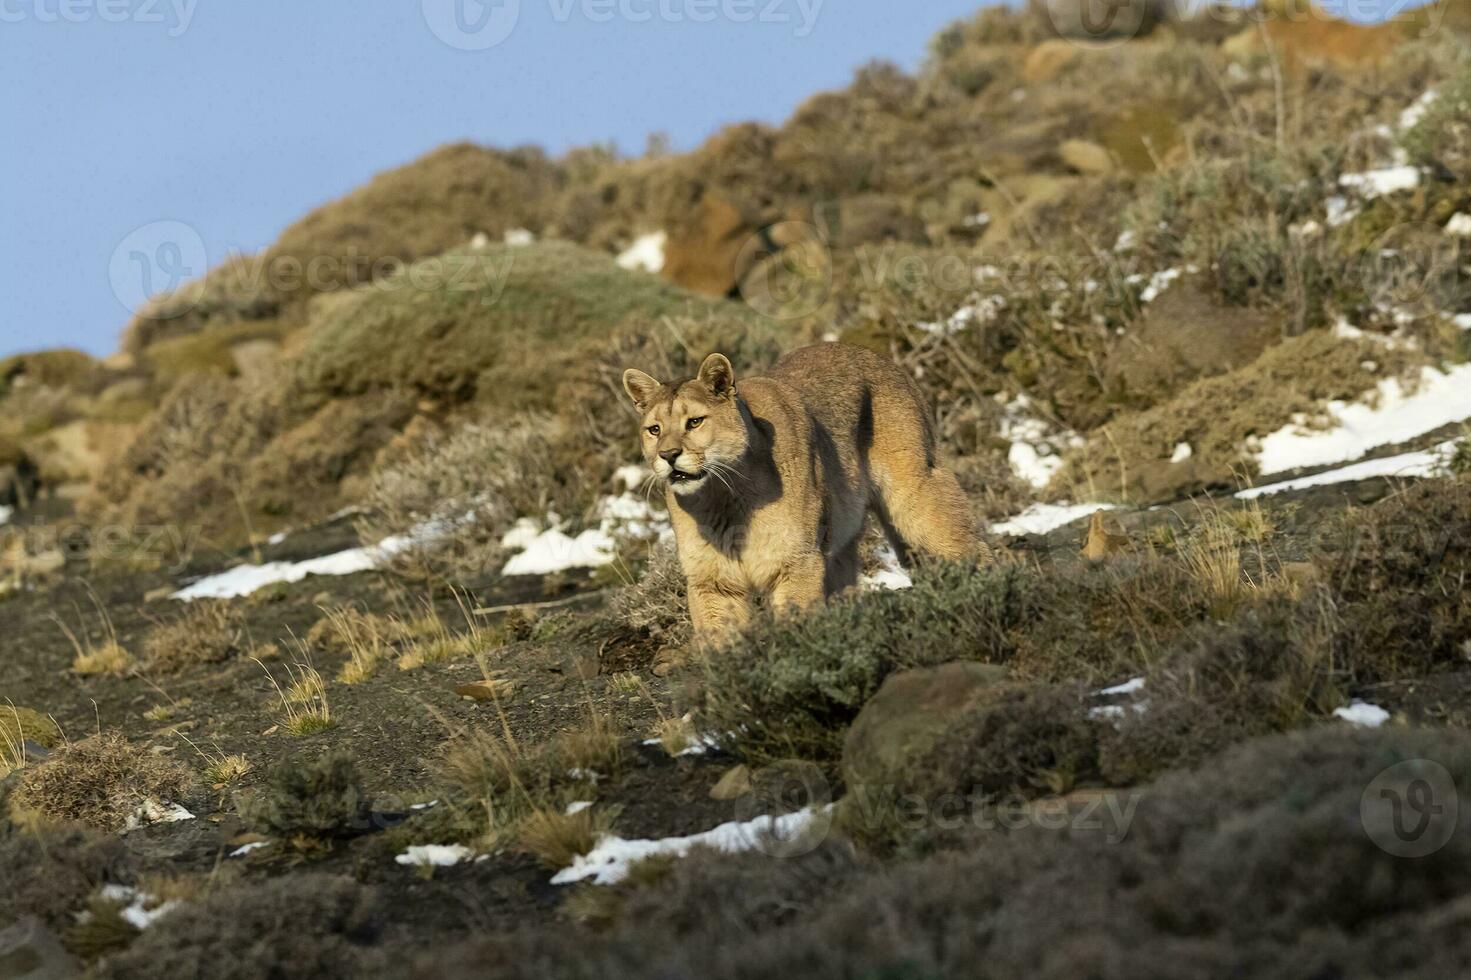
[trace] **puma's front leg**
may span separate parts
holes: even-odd
[[[688,601],[693,625],[697,640],[703,643],[715,642],[740,630],[750,620],[750,598],[745,591],[717,581],[692,579],[687,582]]]
[[[773,610],[779,615],[794,610],[804,610],[821,603],[825,594],[826,561],[821,553],[814,551],[797,555],[784,562],[771,587],[770,599]]]

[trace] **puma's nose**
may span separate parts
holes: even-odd
[[[680,455],[683,450],[676,448],[672,449],[659,451],[658,455],[672,467],[674,466],[676,460]]]

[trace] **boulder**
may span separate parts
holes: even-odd
[[[1262,26],[1252,25],[1227,39],[1221,49],[1233,59],[1246,61],[1267,54],[1269,44],[1288,75],[1301,76],[1316,66],[1329,65],[1344,70],[1362,69],[1379,64],[1389,57],[1406,38],[1406,30],[1397,23],[1361,25],[1335,19],[1319,12],[1307,17],[1281,16],[1266,20]]]
[[[1098,561],[1110,555],[1126,552],[1129,548],[1129,538],[1120,530],[1111,529],[1103,509],[1095,512],[1091,517],[1081,554],[1089,560]]]
[[[1232,371],[1251,363],[1282,336],[1282,325],[1277,318],[1245,307],[1225,305],[1212,296],[1207,284],[1195,276],[1183,276],[1158,295],[1146,308],[1143,316],[1117,343],[1104,362],[1102,373],[1107,382],[1128,398],[1150,404],[1194,380]]]
[[[914,761],[928,751],[937,740],[947,734],[970,709],[984,698],[986,692],[1007,679],[1007,670],[1003,666],[968,662],[953,662],[936,667],[905,670],[889,676],[872,699],[863,707],[846,735],[842,761],[844,777],[850,787],[858,785],[882,785],[890,783]]]
[[[1058,149],[1058,156],[1066,166],[1082,174],[1107,174],[1115,169],[1114,159],[1107,149],[1093,142],[1077,139],[1063,140]]]
[[[688,289],[711,296],[722,297],[730,295],[744,276],[747,268],[740,268],[748,240],[757,233],[757,228],[745,218],[737,207],[725,198],[713,193],[704,196],[686,222],[670,233],[666,246],[662,274],[668,279]]]
[[[0,931],[0,980],[69,980],[82,974],[81,963],[65,949],[57,936],[36,916],[28,916]]]
[[[1043,83],[1052,81],[1083,54],[1086,49],[1086,45],[1059,38],[1052,38],[1037,44],[1028,54],[1022,66],[1022,79],[1030,83]]]

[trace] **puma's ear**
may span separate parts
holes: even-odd
[[[698,380],[706,385],[717,396],[726,396],[734,387],[734,376],[731,362],[721,353],[712,353],[703,362],[698,373]]]
[[[624,372],[623,379],[623,387],[637,408],[642,410],[649,400],[662,386],[660,382],[651,376],[635,369],[629,369]]]

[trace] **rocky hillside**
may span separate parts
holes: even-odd
[[[989,9],[940,33],[919,73],[871,63],[843,90],[815,95],[781,125],[734,125],[686,154],[442,147],[301,218],[259,255],[235,256],[136,315],[109,359],[53,350],[0,361],[0,869],[0,946],[96,976],[349,974],[584,976],[1444,976],[1464,971],[1471,830],[1454,819],[1457,787],[1471,786],[1471,612],[1463,583],[1471,563],[1471,80],[1461,4],[1360,28],[1292,3],[1179,16],[1176,5],[1128,4],[1102,38],[1074,3],[1040,0],[1026,10]],[[941,445],[1001,558],[995,567],[900,568],[875,540],[866,546],[864,588],[805,620],[760,623],[715,656],[694,649],[661,501],[649,493],[618,378],[627,365],[672,378],[717,349],[750,374],[794,346],[826,339],[866,345],[904,365],[933,403]],[[1392,800],[1426,815],[1410,840]]]

